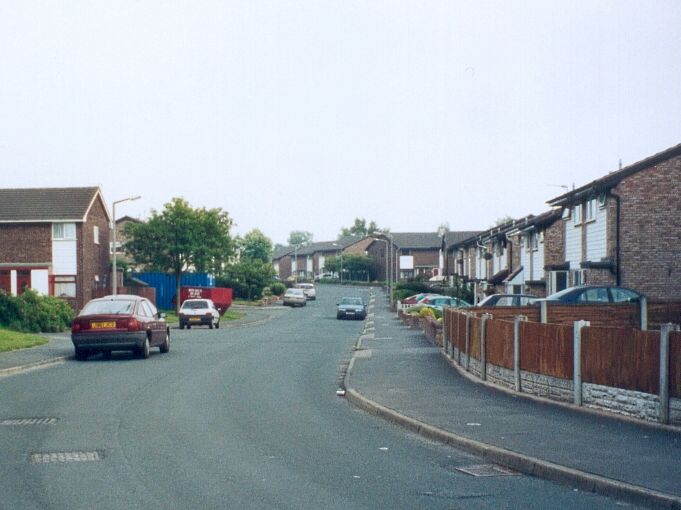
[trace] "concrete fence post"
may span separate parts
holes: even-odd
[[[527,321],[527,316],[520,315],[514,317],[513,342],[514,340],[513,349],[514,382],[515,391],[521,392],[521,377],[520,354],[520,322]]]
[[[669,336],[671,331],[679,331],[679,325],[670,323],[661,325],[660,336],[660,355],[659,378],[659,399],[660,403],[659,418],[659,422],[665,424],[669,423],[670,406],[669,389]]]
[[[465,352],[466,356],[465,361],[465,367],[466,371],[470,371],[470,316],[467,312],[466,316],[465,347]]]
[[[544,324],[548,323],[548,303],[545,301],[541,301],[540,304],[540,322]]]
[[[582,404],[582,385],[581,356],[581,337],[583,328],[590,326],[590,322],[581,320],[574,322],[573,337],[573,373],[574,395],[574,404],[581,406]]]
[[[643,332],[648,330],[648,301],[646,297],[642,296],[639,301],[640,311],[640,328]]]
[[[488,320],[492,318],[492,315],[486,313],[481,316],[482,322],[481,321],[480,344],[480,377],[483,381],[487,379],[486,360],[486,325]]]

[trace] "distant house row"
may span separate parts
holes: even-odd
[[[681,299],[681,144],[680,144],[547,201],[550,210],[538,215],[531,215],[479,232],[445,232],[444,237],[435,233],[395,233],[333,243],[318,243],[297,251],[287,247],[275,254],[274,265],[282,279],[293,275],[310,277],[323,271],[325,257],[354,252],[364,253],[375,259],[379,280],[386,279],[386,270],[396,281],[422,275],[430,277],[443,276],[472,284],[478,297],[497,292],[522,293],[543,296],[570,286],[582,284],[605,284],[631,287],[655,299]]]

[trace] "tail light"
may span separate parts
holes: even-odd
[[[205,316],[210,317],[212,314],[210,312],[206,312],[205,315]]]
[[[72,324],[71,331],[73,333],[77,333],[81,330],[81,326],[80,322],[76,321],[75,320]]]
[[[127,327],[128,331],[139,331],[140,329],[140,325],[138,320],[133,318],[132,318],[128,320]]]

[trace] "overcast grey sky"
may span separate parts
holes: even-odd
[[[358,215],[396,231],[434,231],[445,220],[453,230],[487,229],[499,218],[545,212],[547,200],[564,192],[558,185],[580,185],[639,160],[681,142],[681,2],[677,0],[617,1],[255,1],[0,1],[0,187],[101,186],[107,203],[137,193],[143,199],[118,206],[117,215],[143,216],[179,195],[195,206],[222,207],[233,217],[241,234],[258,227],[276,242],[284,242],[292,229],[312,231],[316,240],[331,240]]]

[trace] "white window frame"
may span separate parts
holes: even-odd
[[[100,244],[99,227],[95,225],[93,228],[93,235],[94,243],[98,245]]]
[[[575,225],[580,225],[582,222],[582,204],[577,204],[579,205],[574,206],[572,214],[573,220]]]
[[[586,211],[585,212],[585,221],[594,221],[595,219],[595,199],[591,199],[586,202],[585,207]]]
[[[62,222],[60,223],[52,223],[52,230],[53,240],[76,240],[76,227],[75,223]]]
[[[55,275],[53,285],[54,283],[54,296],[58,297],[77,298],[76,276],[74,275],[70,276],[66,275]]]

